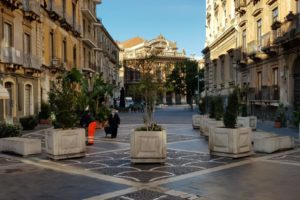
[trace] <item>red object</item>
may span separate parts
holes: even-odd
[[[275,123],[275,128],[281,128],[281,122],[276,120]]]
[[[90,123],[88,127],[88,145],[93,145],[94,143],[94,138],[96,127],[96,122],[94,121]]]

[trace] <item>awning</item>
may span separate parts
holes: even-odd
[[[0,99],[9,99],[9,94],[6,88],[4,88],[0,83]]]

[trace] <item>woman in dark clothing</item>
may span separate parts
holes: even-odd
[[[106,135],[109,134],[111,134],[111,138],[115,138],[117,137],[118,127],[120,123],[120,119],[118,115],[117,110],[113,109],[112,112],[109,117],[108,122],[108,127],[105,128]]]

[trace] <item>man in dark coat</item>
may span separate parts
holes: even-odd
[[[111,133],[111,138],[115,138],[117,137],[118,127],[120,123],[120,119],[118,114],[117,111],[118,110],[113,109],[112,112],[109,117],[108,122],[108,127],[105,128],[106,135],[107,134]]]

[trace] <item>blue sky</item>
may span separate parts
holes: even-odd
[[[196,54],[197,57],[202,55],[201,50],[203,49],[205,40],[205,0],[103,0],[101,4],[97,6],[97,16],[102,19],[103,23],[114,39],[120,41],[124,41],[136,36],[138,36],[148,40],[152,39],[161,33],[168,39],[172,41],[176,41],[179,49],[185,48],[187,55]]]

